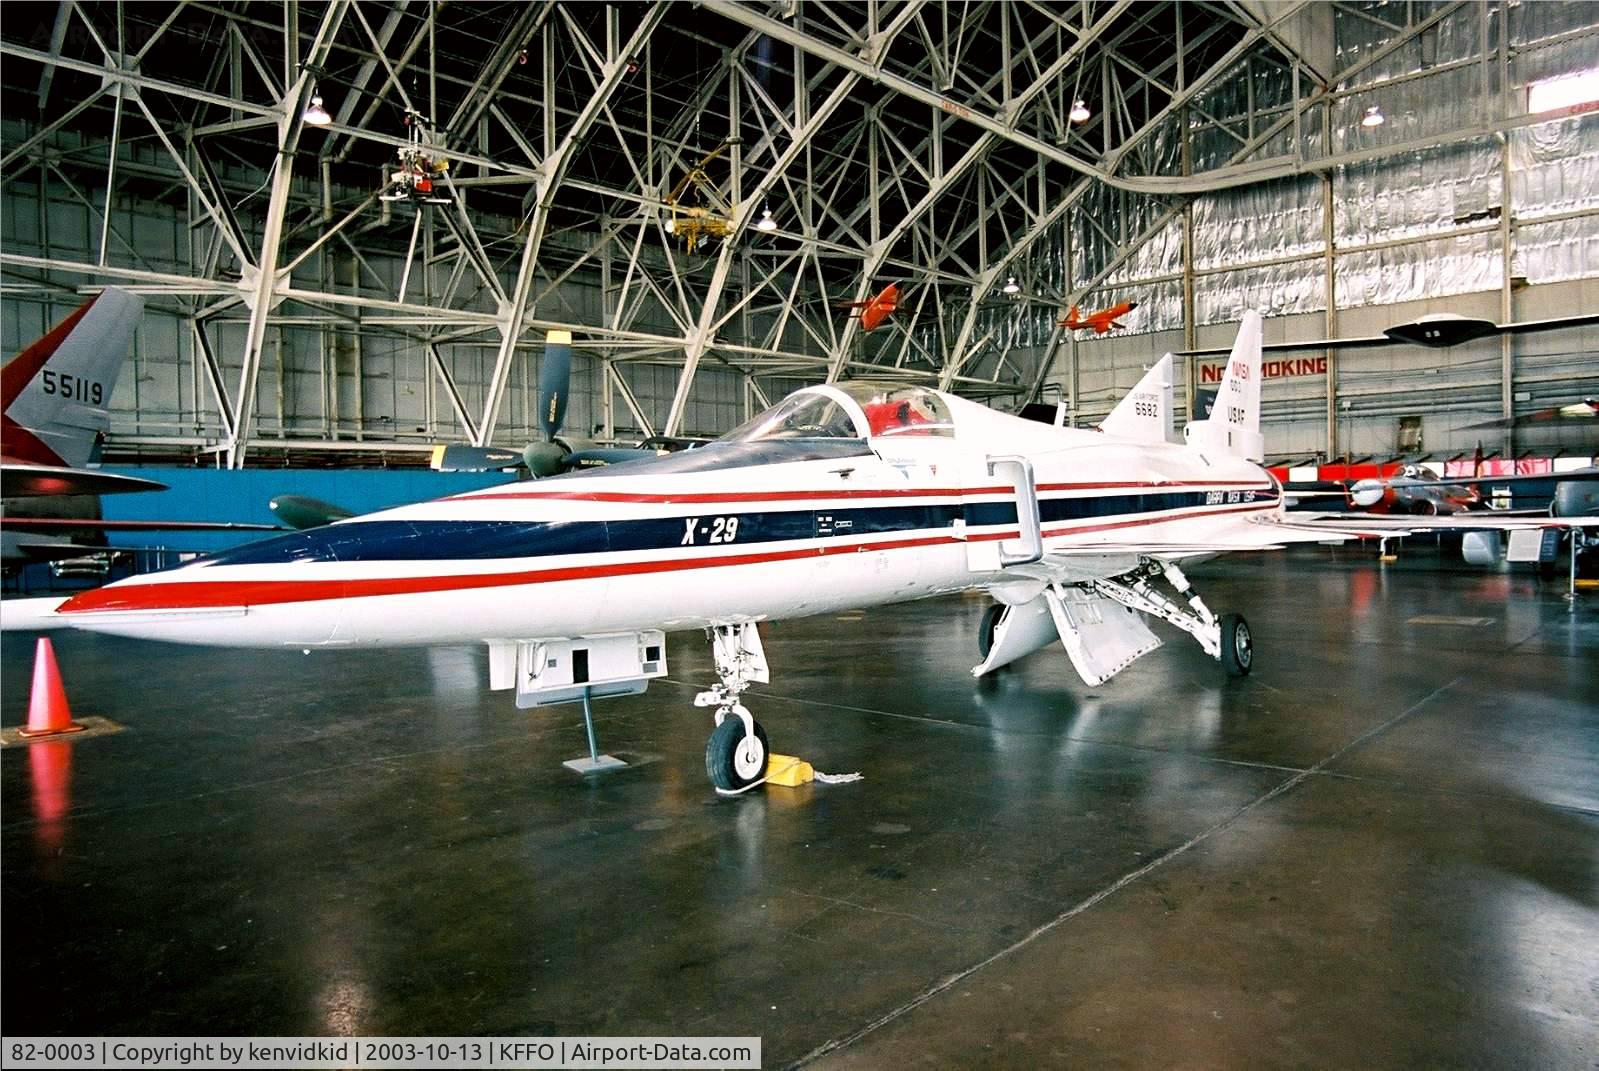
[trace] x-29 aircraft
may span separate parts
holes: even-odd
[[[484,642],[489,646],[491,688],[514,689],[521,707],[639,691],[666,671],[665,632],[707,629],[721,682],[695,700],[716,713],[705,756],[709,777],[721,790],[738,790],[765,776],[767,736],[740,699],[750,684],[770,680],[757,623],[977,589],[987,590],[1000,605],[984,624],[978,677],[1059,640],[1083,681],[1096,686],[1162,643],[1143,620],[1154,616],[1190,634],[1233,675],[1248,674],[1254,657],[1251,633],[1242,615],[1214,613],[1179,568],[1182,560],[1330,538],[1284,521],[1280,486],[1259,464],[1260,317],[1247,314],[1211,417],[1186,428],[1186,444],[1170,444],[1149,390],[1135,390],[1107,430],[1057,428],[1011,416],[933,389],[853,382],[804,388],[721,439],[694,451],[405,506],[247,545],[167,572],[134,577],[66,600],[49,616],[77,628],[181,643],[316,649]]]

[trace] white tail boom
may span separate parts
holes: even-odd
[[[1258,312],[1251,310],[1245,312],[1212,410],[1207,420],[1190,422],[1183,428],[1186,445],[1205,451],[1229,454],[1259,463],[1264,460],[1264,440],[1260,430],[1260,380],[1262,369],[1262,321]]]
[[[1141,443],[1166,443],[1172,423],[1173,405],[1172,354],[1168,353],[1147,371],[1141,380],[1116,406],[1098,427],[1105,433],[1118,438]]]

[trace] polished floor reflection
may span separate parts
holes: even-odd
[[[61,633],[55,643],[75,713],[113,717],[126,733],[3,754],[3,1030],[10,1034],[752,1034],[764,1037],[766,1066],[813,1066],[1593,1067],[1599,1044],[1599,596],[1569,606],[1529,573],[1480,573],[1419,551],[1384,569],[1358,552],[1314,548],[1198,566],[1192,574],[1213,607],[1247,613],[1258,641],[1255,675],[1232,682],[1181,633],[1105,686],[1084,688],[1061,655],[1043,652],[983,683],[970,680],[981,599],[955,598],[777,625],[766,631],[775,680],[750,702],[778,749],[865,781],[718,799],[705,782],[702,754],[709,719],[690,702],[710,676],[707,646],[693,633],[671,638],[672,676],[642,696],[599,703],[601,745],[633,766],[586,782],[559,764],[586,751],[579,712],[517,712],[504,694],[485,691],[486,656],[476,649],[340,654],[210,651]],[[4,636],[3,723],[24,719],[31,638]]]

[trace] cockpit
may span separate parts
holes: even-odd
[[[882,437],[954,437],[954,425],[947,405],[935,391],[921,386],[901,386],[863,381],[817,386],[800,390],[768,410],[723,436],[721,441],[750,443],[802,439],[862,439]]]

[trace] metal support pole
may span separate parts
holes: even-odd
[[[598,767],[599,759],[596,737],[593,721],[591,703],[591,688],[585,687],[583,691],[583,708],[587,738],[591,760],[594,765]]]
[[[611,755],[598,753],[596,733],[594,727],[591,703],[591,688],[585,685],[582,694],[583,711],[589,751],[589,757],[563,761],[562,765],[579,773],[586,774],[598,773],[627,767],[627,763]]]

